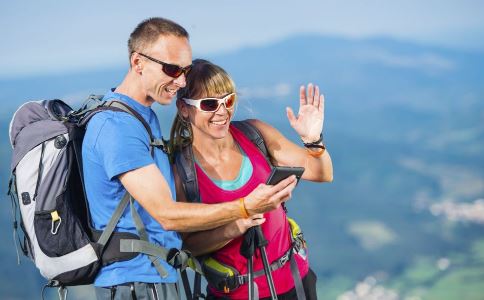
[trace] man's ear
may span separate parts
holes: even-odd
[[[136,52],[133,52],[131,55],[130,60],[131,68],[137,73],[141,74],[143,67],[143,60],[142,60],[140,55]]]

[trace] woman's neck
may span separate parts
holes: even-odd
[[[206,135],[202,132],[194,132],[193,147],[193,153],[198,164],[210,178],[221,180],[234,180],[239,174],[242,162],[243,156],[236,142],[231,134],[229,132],[224,138],[216,139]]]
[[[192,144],[195,157],[199,162],[203,163],[205,162],[212,165],[215,165],[222,162],[232,158],[233,156],[233,152],[239,152],[235,141],[232,135],[229,133],[223,138],[215,139],[201,132],[193,132],[193,144]]]

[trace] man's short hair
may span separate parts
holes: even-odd
[[[189,34],[183,27],[176,23],[170,20],[164,18],[158,17],[154,17],[145,20],[138,24],[137,26],[131,34],[128,43],[129,57],[134,52],[141,52],[153,43],[157,41],[160,36],[164,36],[171,35],[179,37],[189,38]]]

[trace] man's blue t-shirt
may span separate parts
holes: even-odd
[[[155,148],[154,159],[151,155],[149,144],[149,135],[140,121],[133,116],[124,112],[104,111],[98,113],[89,121],[83,143],[82,150],[85,185],[92,221],[95,228],[103,230],[111,217],[116,207],[126,191],[117,176],[123,173],[155,163],[162,173],[169,185],[173,198],[175,198],[175,191],[173,174],[166,154],[159,149]],[[168,277],[162,279],[146,255],[141,254],[130,260],[113,263],[102,268],[97,277],[94,284],[99,287],[116,285],[129,282],[157,283],[158,282],[173,283],[177,281],[176,271],[163,260],[162,264],[169,273]],[[142,219],[149,237],[150,242],[168,248],[181,248],[181,238],[176,232],[164,230],[136,201],[135,206]],[[124,102],[137,111],[146,121],[150,125],[154,138],[161,138],[161,131],[157,117],[151,108],[144,106],[127,96],[118,93],[110,92],[103,97],[105,101],[116,100]],[[117,231],[137,233],[128,205],[115,230]]]

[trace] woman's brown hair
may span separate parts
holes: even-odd
[[[226,71],[222,68],[206,60],[201,59],[197,59],[192,62],[192,68],[186,79],[186,86],[178,91],[177,96],[177,105],[183,98],[196,99],[206,97],[223,95],[235,92],[235,84]],[[184,119],[178,111],[171,128],[169,148],[170,158],[173,163],[174,153],[183,147],[192,143],[193,138],[191,125],[189,121]]]

